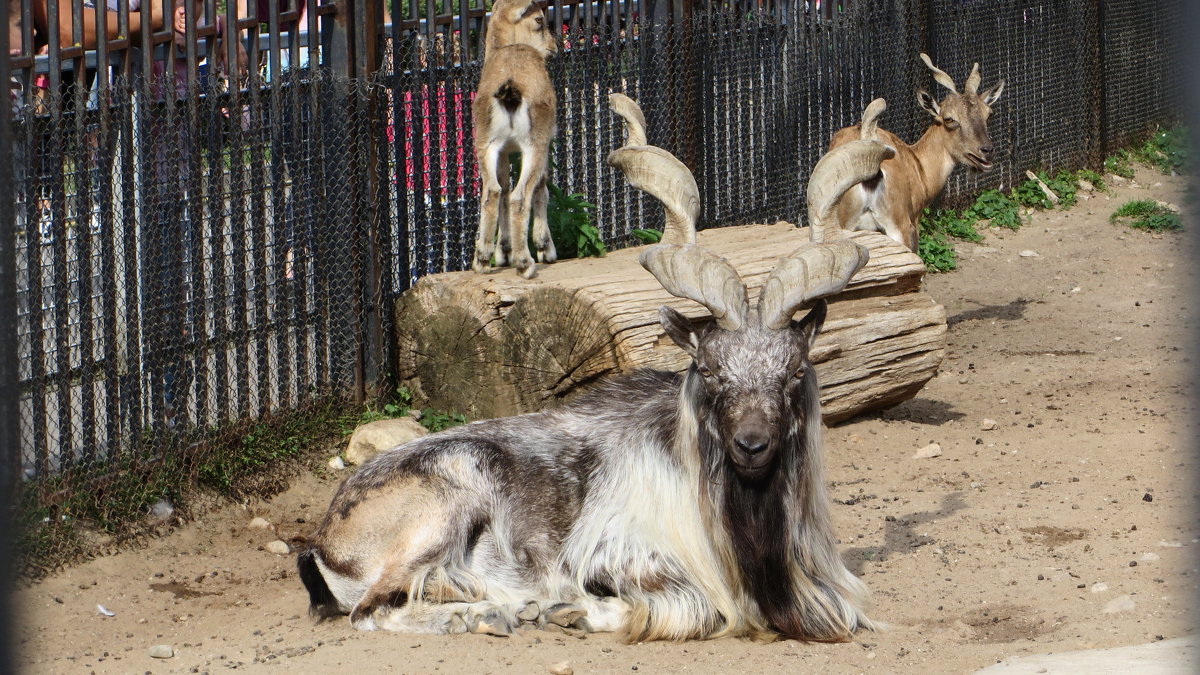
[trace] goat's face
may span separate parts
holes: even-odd
[[[991,168],[993,146],[988,133],[987,124],[991,111],[991,105],[999,98],[1005,83],[1001,80],[982,93],[965,92],[948,94],[939,104],[926,90],[918,90],[917,99],[922,108],[929,112],[948,134],[947,150],[955,161],[981,172]]]
[[[737,475],[746,481],[759,481],[770,475],[775,468],[782,438],[789,433],[801,433],[803,424],[819,424],[821,420],[805,420],[801,407],[806,379],[811,377],[808,353],[825,317],[826,303],[820,299],[803,319],[778,330],[769,329],[753,318],[736,331],[723,330],[714,326],[696,330],[686,317],[666,306],[660,310],[661,321],[668,335],[694,359],[687,377],[699,379],[712,419],[699,421],[716,428],[727,458]]]
[[[540,50],[548,57],[558,51],[557,41],[541,6],[530,0],[498,0],[493,4],[492,17],[487,28],[489,32],[489,46],[501,47],[517,44],[524,44]]]

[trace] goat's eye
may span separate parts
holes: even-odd
[[[802,366],[802,367],[798,368],[794,373],[794,377],[798,379],[802,379],[806,372],[806,368]]]
[[[954,130],[959,127],[959,123],[953,118],[947,117],[943,117],[943,122],[948,130]]]
[[[713,373],[710,369],[705,366],[699,366],[698,371],[702,377],[707,378],[712,377]]]
[[[545,20],[543,16],[538,16],[535,20],[536,24],[540,27],[544,25]]]

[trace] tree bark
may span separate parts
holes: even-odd
[[[642,367],[681,371],[688,366],[688,357],[666,337],[658,322],[658,306],[666,304],[701,322],[708,317],[707,310],[692,301],[671,296],[636,262],[642,246],[613,252],[604,258],[573,260],[538,267],[538,277],[527,281],[508,268],[484,276],[469,271],[425,276],[396,302],[397,376],[421,404],[483,418],[531,412],[561,404],[601,377]],[[830,298],[829,313],[812,355],[821,387],[825,421],[829,423],[910,398],[936,373],[945,351],[946,311],[920,290],[925,268],[916,255],[879,233],[857,232],[848,234],[871,250],[871,259],[840,295]],[[698,243],[729,259],[747,283],[753,304],[759,287],[778,260],[809,240],[808,230],[783,223],[709,229],[698,234]]]

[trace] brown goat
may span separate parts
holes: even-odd
[[[556,96],[544,61],[558,49],[542,9],[530,0],[496,0],[487,27],[483,67],[479,87],[472,106],[475,138],[474,143],[482,186],[480,223],[473,267],[478,272],[490,271],[493,252],[498,265],[512,264],[527,279],[537,271],[529,251],[527,226],[532,209],[534,240],[540,262],[553,263],[557,258],[546,217],[548,193],[546,184],[549,144],[555,133]],[[521,173],[514,190],[509,187],[510,154],[521,153]],[[499,250],[494,249],[499,227]]]
[[[880,176],[848,190],[837,205],[839,222],[848,230],[879,230],[916,253],[917,245],[920,214],[941,192],[955,167],[963,163],[976,172],[992,168],[991,157],[993,147],[986,127],[992,104],[999,98],[1004,86],[1003,79],[982,93],[976,93],[981,80],[978,63],[974,65],[961,94],[947,74],[934,66],[925,53],[920,57],[934,73],[935,80],[951,91],[939,104],[930,93],[922,89],[917,91],[918,102],[935,120],[916,144],[909,145],[895,135],[882,129],[877,130],[877,140],[895,149],[896,156],[882,163]],[[865,115],[863,124],[844,128],[835,133],[830,145],[830,150],[862,137],[862,127],[870,126]],[[883,112],[881,103],[875,113]]]

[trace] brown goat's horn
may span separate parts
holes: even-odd
[[[748,308],[747,290],[738,273],[727,260],[696,244],[657,244],[644,250],[639,257],[639,263],[659,280],[664,288],[674,296],[691,299],[706,307],[712,314],[719,328],[730,331],[738,330],[744,323]]]
[[[971,72],[964,84],[964,92],[970,94],[976,94],[981,81],[981,76],[979,70],[979,65],[976,61],[974,64]]]
[[[816,299],[841,292],[854,274],[864,266],[869,258],[868,248],[850,240],[839,241],[805,245],[780,262],[769,276],[762,289],[757,307],[763,325],[772,329],[780,329],[788,325],[796,311]]]
[[[809,178],[807,195],[808,201],[808,220],[811,241],[825,241],[842,236],[841,225],[836,216],[834,209],[841,196],[853,186],[879,174],[881,162],[895,156],[895,148],[875,140],[868,140],[866,135],[876,136],[876,118],[885,106],[882,99],[877,99],[868,106],[863,119],[863,139],[852,141],[827,152],[817,163]]]
[[[935,81],[947,88],[953,92],[958,93],[956,86],[952,78],[942,70],[934,66],[929,56],[924,53],[920,53],[920,57],[927,67],[933,71]]]
[[[626,145],[610,153],[607,159],[609,165],[622,171],[630,185],[652,195],[663,204],[665,211],[664,243],[686,244],[695,242],[695,224],[699,214],[699,190],[692,173],[679,159],[665,150],[647,144],[644,115],[635,101],[622,94],[614,93],[609,96],[610,108],[625,120],[627,133]]]

